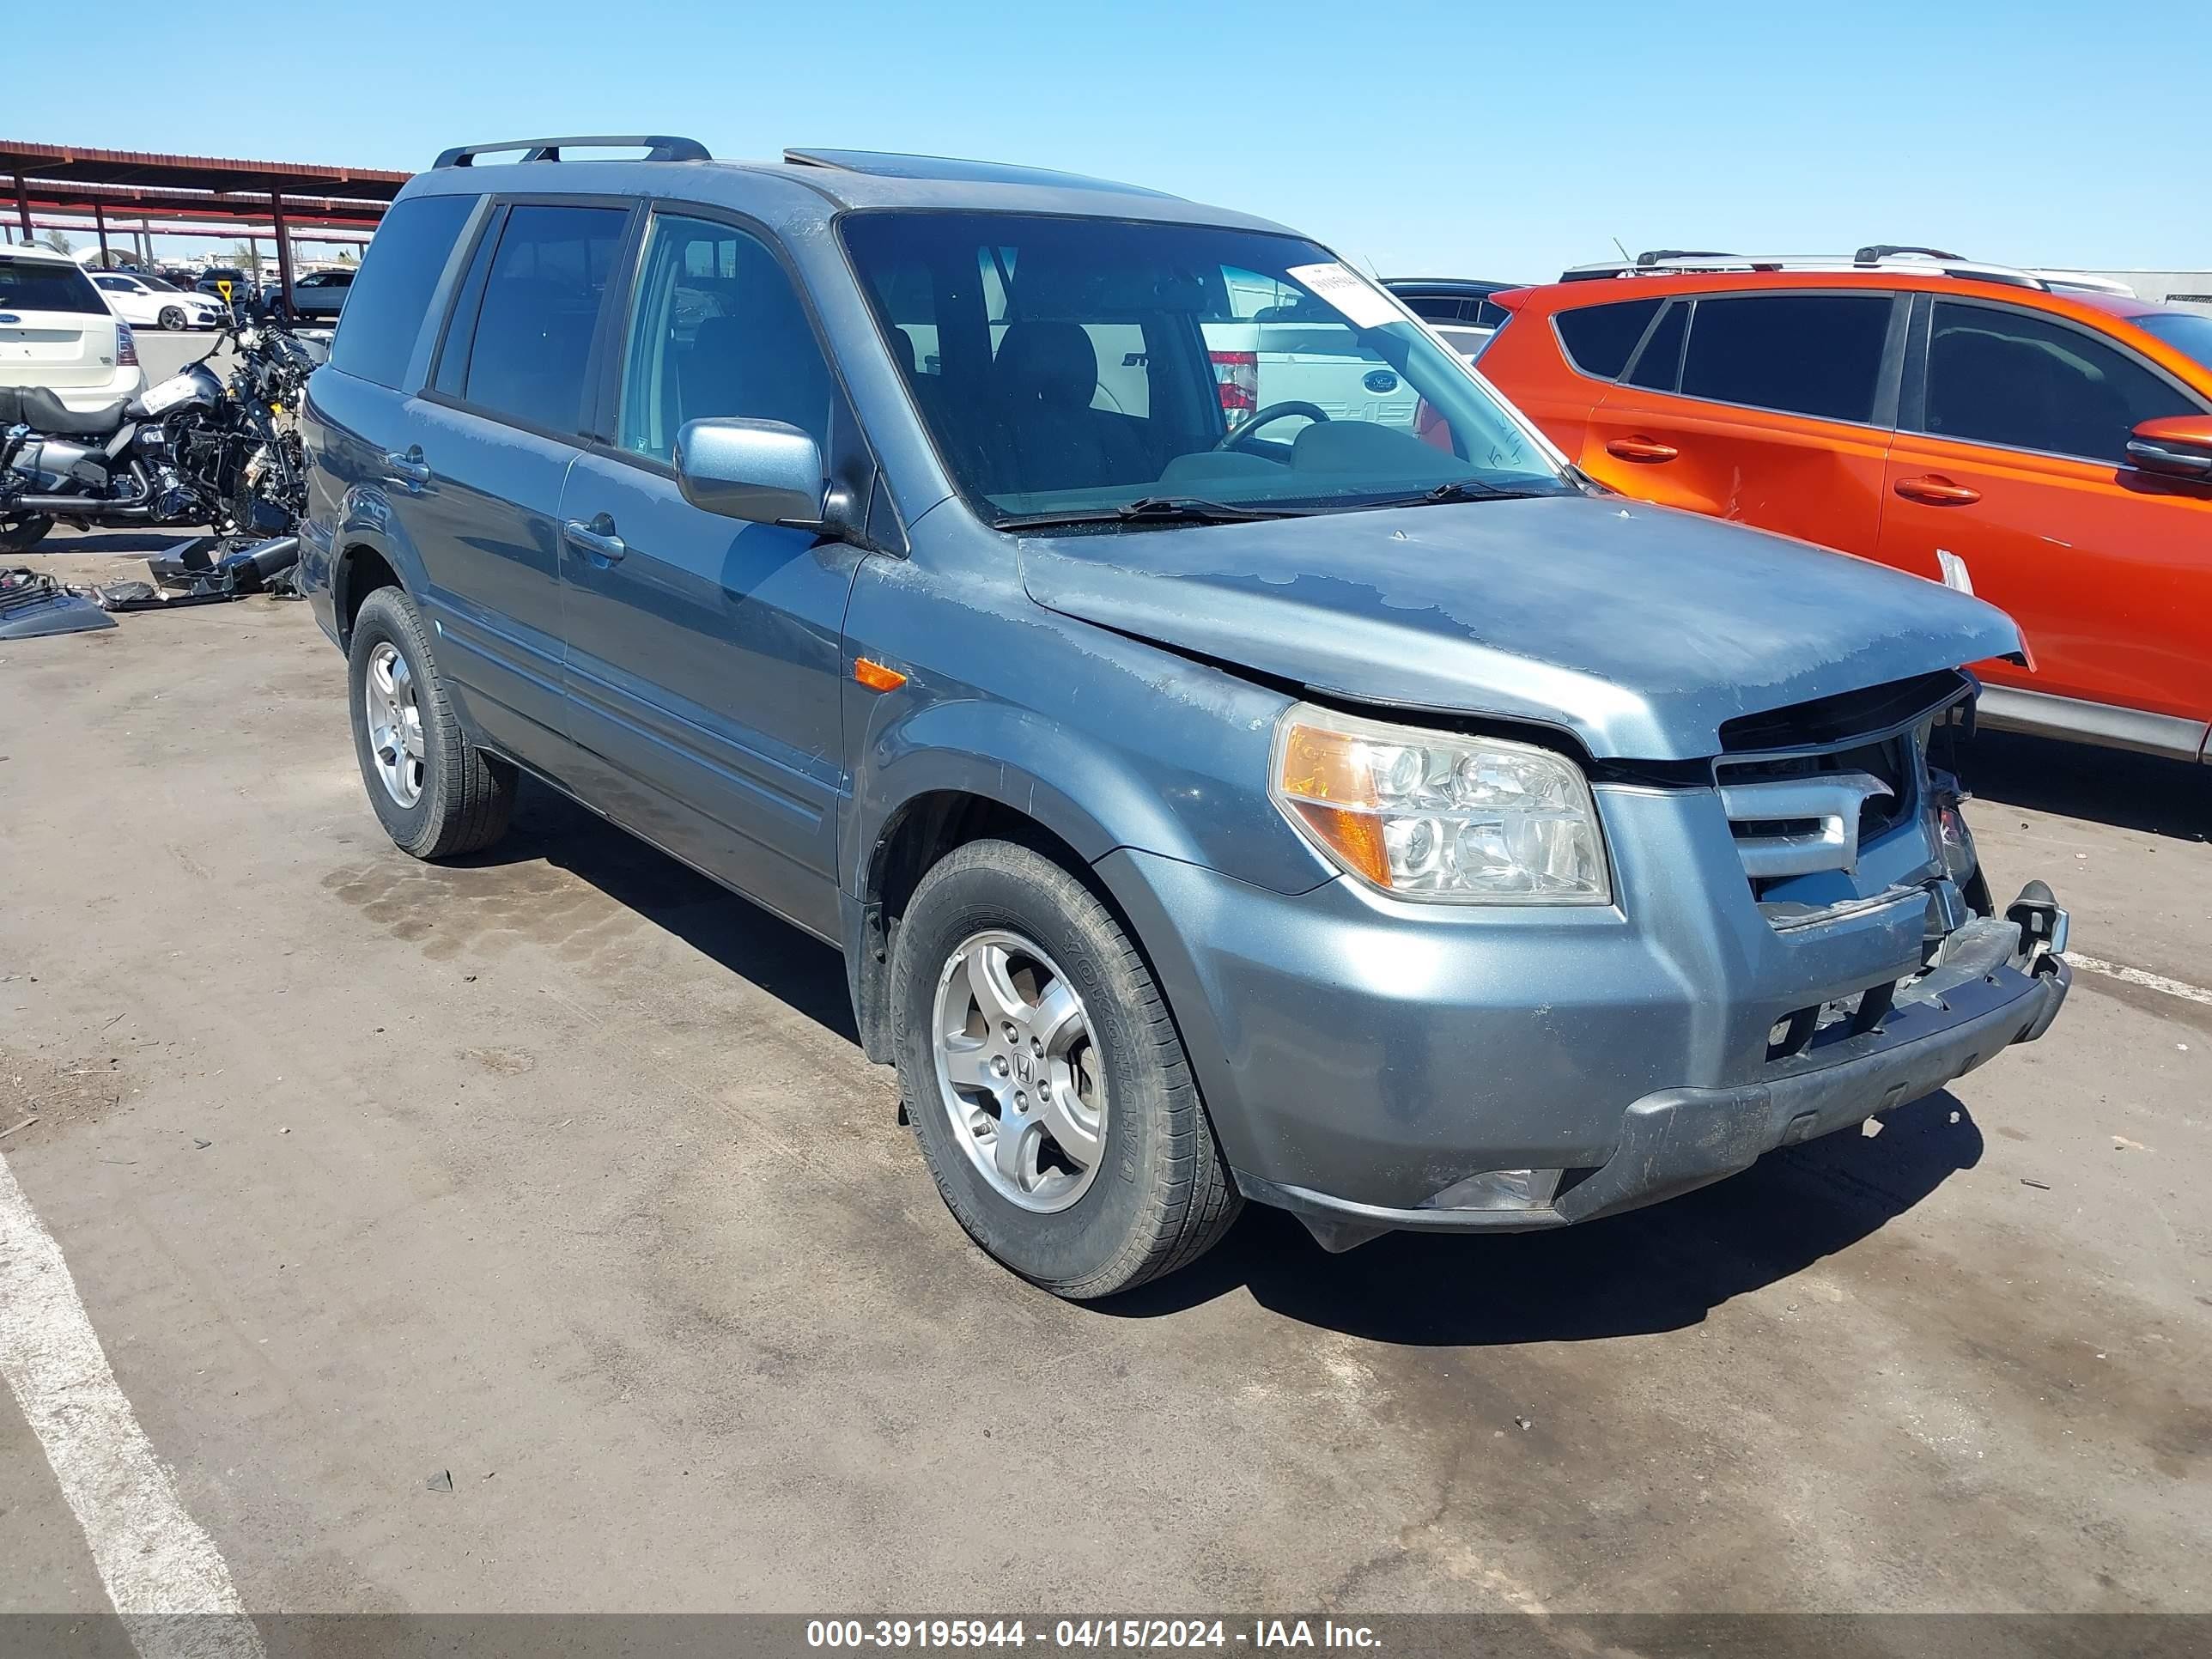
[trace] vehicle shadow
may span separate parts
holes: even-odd
[[[1942,763],[1951,766],[1979,801],[2099,822],[2130,830],[2199,842],[2212,838],[2212,770],[2200,764],[2006,732],[1982,731],[1968,741],[1956,743]]]
[[[1170,1315],[1243,1287],[1264,1308],[1308,1324],[1370,1340],[1410,1346],[1479,1346],[1648,1334],[1692,1326],[1730,1298],[1790,1278],[1875,1232],[1981,1158],[1984,1137],[1956,1097],[1942,1091],[1893,1112],[1876,1138],[1850,1131],[1771,1154],[1741,1175],[1645,1210],[1553,1231],[1486,1236],[1393,1233],[1340,1256],[1325,1254],[1288,1213],[1253,1206],[1216,1251],[1178,1273],[1096,1306],[1107,1316],[1139,1318]]]
[[[39,544],[34,550],[40,553],[62,555],[115,554],[121,556],[143,556],[161,553],[179,543],[212,532],[207,531],[166,527],[149,530],[58,532]]]
[[[521,781],[510,831],[494,848],[452,862],[461,867],[492,868],[541,860],[580,878],[843,1039],[858,1044],[842,957],[836,951],[605,821],[549,787],[526,776]]]
[[[1254,1205],[1213,1253],[1166,1279],[1091,1307],[1103,1317],[1150,1318],[1181,1312],[1242,1288],[1268,1310],[1314,1326],[1395,1345],[1465,1346],[1598,1339],[1692,1327],[1728,1299],[1787,1279],[1871,1235],[1982,1158],[1983,1135],[1957,1097],[1943,1091],[1892,1112],[1877,1137],[1849,1131],[1770,1154],[1742,1175],[1651,1208],[1555,1231],[1482,1237],[1398,1233],[1337,1256],[1326,1254],[1288,1213]],[[524,779],[511,831],[495,848],[455,863],[489,869],[541,860],[581,879],[847,1042],[857,1042],[840,954],[531,779]]]

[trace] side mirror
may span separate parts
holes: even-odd
[[[2167,477],[2212,482],[2212,416],[2183,416],[2150,419],[2136,426],[2125,449],[2132,465],[2139,470]]]
[[[781,422],[745,418],[719,418],[687,421],[679,431],[674,452],[674,465],[680,489],[687,501],[705,511],[741,520],[818,529],[823,527],[825,483],[822,457],[814,439],[795,427]]]

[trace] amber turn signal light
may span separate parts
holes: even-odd
[[[879,693],[894,690],[905,684],[908,676],[866,658],[855,658],[853,675],[858,683]]]

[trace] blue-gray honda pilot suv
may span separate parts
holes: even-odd
[[[1623,500],[1589,483],[1391,295],[1294,232],[1152,191],[1030,169],[841,151],[721,163],[688,139],[550,140],[450,150],[402,192],[370,250],[302,416],[313,479],[301,564],[320,623],[349,655],[352,727],[370,801],[398,845],[422,859],[472,852],[498,837],[525,770],[842,951],[866,1052],[897,1066],[906,1111],[945,1202],[977,1242],[1018,1273],[1070,1297],[1107,1295],[1194,1259],[1251,1199],[1290,1208],[1335,1249],[1390,1229],[1548,1228],[1651,1202],[1915,1098],[2048,1026],[2067,993],[2063,913],[2039,884],[1996,908],[1930,739],[1972,715],[1971,663],[2021,651],[2011,622],[1967,595],[1768,536]],[[580,160],[567,149],[628,144],[645,160]]]

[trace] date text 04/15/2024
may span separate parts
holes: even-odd
[[[1031,1623],[1019,1619],[815,1620],[806,1625],[808,1647],[891,1650],[1024,1647],[1031,1643],[1061,1650],[1165,1650],[1241,1646],[1255,1650],[1336,1649],[1368,1650],[1379,1646],[1378,1636],[1367,1626],[1299,1619],[1255,1619],[1241,1626],[1222,1619],[1088,1618]]]

